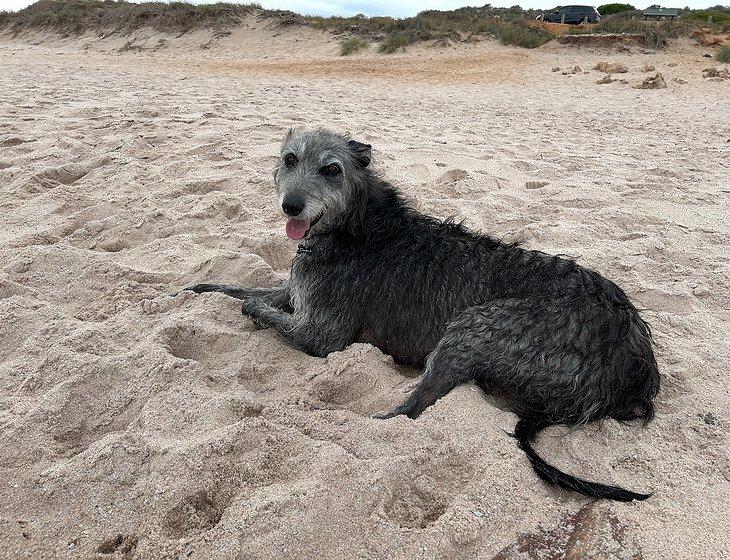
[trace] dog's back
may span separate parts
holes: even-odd
[[[566,258],[528,250],[473,232],[450,220],[442,221],[420,214],[411,208],[388,185],[381,185],[382,194],[371,199],[364,241],[355,245],[344,260],[337,259],[341,282],[352,286],[353,307],[362,309],[361,339],[373,343],[402,362],[420,365],[437,344],[449,324],[465,309],[501,299],[527,299],[552,303],[555,314],[573,322],[566,336],[575,337],[575,344],[588,344],[589,329],[587,325],[591,320],[599,321],[605,337],[592,341],[599,346],[593,350],[603,352],[618,345],[615,335],[624,338],[632,345],[631,352],[641,356],[638,364],[654,362],[648,329],[623,291],[612,282]],[[593,416],[586,411],[576,417]]]

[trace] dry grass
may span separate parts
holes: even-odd
[[[245,16],[260,8],[253,3],[247,5],[224,3],[201,5],[195,5],[184,2],[148,2],[137,4],[123,1],[115,2],[108,0],[41,0],[15,13],[6,12],[0,13],[0,25],[11,28],[16,34],[34,28],[50,28],[66,34],[79,34],[89,30],[102,31],[113,31],[127,33],[142,27],[150,27],[163,32],[178,33],[201,27],[222,27],[235,25]]]
[[[399,50],[403,50],[406,46],[418,41],[419,40],[412,35],[405,32],[392,32],[381,42],[378,48],[379,52],[389,54],[393,53]]]
[[[367,48],[368,47],[368,43],[358,37],[349,37],[344,39],[340,42],[341,54],[343,56],[345,56],[359,52]]]
[[[543,29],[538,29],[512,23],[503,27],[499,32],[498,37],[503,44],[508,45],[513,45],[528,48],[535,48],[551,40],[555,36]]]
[[[715,60],[722,63],[730,63],[730,46],[721,46],[717,51],[715,55]]]

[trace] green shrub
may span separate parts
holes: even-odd
[[[540,29],[534,29],[524,25],[507,24],[501,31],[499,35],[500,41],[506,45],[513,45],[528,48],[536,48],[549,41],[553,38],[553,35]]]
[[[715,59],[719,62],[724,63],[730,63],[730,46],[721,46],[717,51],[715,55]]]
[[[616,15],[605,18],[602,19],[592,31],[599,33],[643,33],[646,29],[648,25],[655,25],[652,23],[636,19],[626,19]]]
[[[482,22],[477,26],[475,32],[478,34],[485,34],[490,35],[498,39],[504,27],[505,26],[495,19],[490,19]]]
[[[715,24],[723,24],[730,23],[730,8],[720,6],[716,6],[705,10],[692,10],[685,14],[683,14],[683,17],[699,21],[708,22],[710,21]]]
[[[381,43],[378,48],[379,52],[389,54],[393,53],[417,41],[413,36],[403,32],[393,32],[388,35]]]
[[[145,2],[137,4],[124,1],[100,0],[41,0],[17,12],[0,16],[0,25],[9,26],[17,33],[27,28],[42,27],[52,28],[65,33],[82,33],[90,29],[126,32],[145,26],[166,32],[183,32],[199,27],[219,27],[238,24],[243,17],[259,7],[254,4],[243,5],[227,3],[196,5],[185,2]]]
[[[349,37],[344,39],[340,42],[341,54],[342,56],[346,56],[355,53],[356,53],[368,47],[368,43],[361,39],[357,37]]]
[[[603,17],[626,11],[633,11],[637,9],[630,4],[612,3],[599,6],[597,10]]]
[[[621,18],[621,13],[604,19],[595,27],[588,32],[598,33],[622,33],[643,35],[648,48],[662,49],[666,47],[668,38],[675,38],[690,35],[698,26],[690,20],[681,18],[675,20],[649,21]]]

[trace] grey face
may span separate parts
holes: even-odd
[[[283,141],[279,164],[274,173],[275,181],[279,195],[280,208],[287,218],[286,233],[290,239],[301,240],[312,232],[333,226],[346,215],[353,195],[360,188],[364,188],[365,168],[370,164],[372,146],[351,140],[344,136],[320,130],[305,132],[290,132]]]

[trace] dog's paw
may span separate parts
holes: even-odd
[[[180,294],[187,293],[194,293],[199,294],[213,292],[221,292],[224,286],[216,284],[204,284],[197,284],[183,288],[183,289],[177,292],[170,294],[171,297],[174,297]]]
[[[184,294],[189,292],[200,293],[202,293],[200,291],[196,291],[196,288],[201,285],[196,285],[192,286],[186,287],[178,291],[169,294],[169,297],[176,297],[179,295]]]
[[[260,330],[264,330],[268,328],[268,326],[261,321],[253,317],[249,317],[253,326],[252,330],[256,331]]]
[[[261,310],[262,306],[262,302],[255,298],[246,299],[242,305],[242,314],[250,317],[254,319],[256,314]]]
[[[252,298],[245,300],[242,306],[242,314],[250,318],[257,330],[268,328],[268,325],[262,320],[261,313],[262,309],[267,306],[263,302],[255,298]]]
[[[370,416],[371,419],[386,420],[403,414],[397,410],[399,409],[394,409],[387,412],[377,413]]]
[[[181,292],[188,291],[193,292],[198,294],[208,292],[217,291],[218,285],[210,284],[196,284],[182,289]]]

